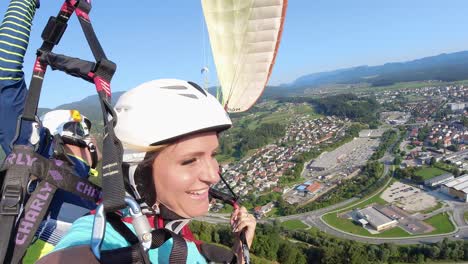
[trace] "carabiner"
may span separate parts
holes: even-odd
[[[132,218],[132,224],[135,230],[137,236],[145,251],[149,250],[151,246],[152,240],[152,228],[149,223],[147,217],[143,214],[139,205],[132,197],[126,196],[125,201],[130,209],[130,214]]]
[[[127,196],[124,198],[127,205],[130,209],[130,214],[132,218],[132,224],[135,230],[137,236],[145,251],[149,250],[151,245],[152,239],[152,235],[151,233],[152,229],[145,215],[143,214],[139,205],[131,196]],[[96,258],[100,261],[100,254],[102,243],[104,239],[105,235],[106,223],[106,219],[103,202],[97,207],[94,219],[91,240],[91,249]]]
[[[102,203],[97,207],[96,212],[94,218],[92,233],[91,240],[91,249],[93,253],[98,260],[100,260],[100,253],[103,240],[105,235],[106,225],[106,217],[105,215],[103,203]]]

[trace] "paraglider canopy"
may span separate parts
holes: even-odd
[[[209,34],[211,46],[222,91],[222,102],[228,112],[242,112],[248,110],[260,97],[270,77],[280,42],[287,4],[287,0],[232,0],[228,1],[210,0],[202,0],[203,11]]]

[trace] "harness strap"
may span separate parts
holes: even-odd
[[[80,75],[85,79],[94,83],[100,99],[104,118],[105,132],[103,152],[103,187],[110,192],[105,195],[110,202],[105,204],[111,212],[126,207],[124,199],[125,193],[121,169],[122,147],[115,135],[113,129],[116,123],[116,115],[110,103],[110,81],[115,71],[116,67],[114,63],[106,59],[105,55],[92,28],[88,15],[92,7],[86,0],[65,0],[58,15],[50,18],[48,23],[42,34],[43,43],[38,50],[24,110],[18,120],[16,134],[11,143],[12,146],[17,144],[19,136],[27,136],[20,133],[22,127],[26,125],[24,121],[40,123],[36,115],[44,77],[48,65],[56,68],[51,53],[54,46],[58,44],[66,29],[69,18],[75,12],[79,19],[89,45],[97,62],[92,66],[88,61],[80,65],[86,68],[80,70],[76,75]],[[0,230],[2,234],[11,234],[0,241],[0,260],[4,260],[8,250],[8,244],[14,231],[14,227],[20,215],[20,210],[26,199],[26,189],[31,173],[44,181],[43,187],[51,185],[53,189],[60,188],[78,195],[86,199],[97,200],[100,196],[99,188],[78,177],[73,177],[73,170],[63,165],[63,161],[56,160],[48,162],[44,161],[42,157],[33,155],[33,147],[20,146],[27,149],[31,159],[28,166],[21,166],[18,162],[21,153],[17,153],[15,166],[4,167],[7,171],[4,176],[0,206]],[[15,253],[14,263],[21,260],[22,254]],[[21,151],[18,145],[12,148]],[[68,73],[73,73],[73,70],[64,70]],[[41,161],[33,163],[33,158]],[[28,139],[21,138],[21,143]],[[61,59],[71,57],[54,57]],[[82,71],[89,71],[86,75]],[[35,205],[30,203],[31,208]]]
[[[55,187],[74,194],[84,199],[94,202],[98,202],[101,197],[100,187],[92,183],[88,180],[80,177],[76,175],[72,167],[67,163],[61,160],[53,159],[51,160],[47,159],[33,151],[31,147],[20,145],[14,147],[13,151],[6,158],[3,166],[2,171],[7,171],[7,175],[11,171],[17,170],[18,168],[23,169],[20,173],[25,173],[24,179],[22,180],[27,186],[30,174],[41,180],[46,182]]]
[[[16,145],[7,157],[4,162],[1,172],[5,174],[2,192],[3,196],[0,202],[0,229],[2,236],[0,243],[2,256],[6,263],[19,263],[24,255],[35,234],[47,212],[50,204],[57,189],[59,188],[91,201],[96,202],[100,196],[100,188],[75,174],[68,164],[60,160],[49,160],[36,153],[31,146]],[[41,180],[39,184],[28,199],[26,189],[32,175]],[[23,209],[22,206],[27,199],[27,202]]]
[[[15,233],[14,230],[17,220],[20,216],[23,204],[27,197],[26,189],[29,177],[29,169],[28,165],[32,165],[26,161],[26,157],[23,158],[4,160],[4,166],[10,163],[14,163],[18,165],[13,167],[1,174],[4,174],[3,183],[1,191],[2,195],[0,202],[0,234],[6,234],[0,241],[0,260],[4,260],[6,258],[11,257],[11,252],[7,253],[9,247],[12,243],[11,238]],[[32,147],[24,146],[27,149],[32,150]]]
[[[139,243],[138,237],[128,228],[128,226],[124,224],[125,223],[121,221],[121,216],[115,213],[110,213],[106,214],[106,219],[117,232],[128,241],[131,245]]]
[[[15,245],[11,263],[19,263],[26,252],[26,251],[34,237],[36,232],[40,225],[48,210],[48,208],[53,198],[55,192],[57,188],[45,181],[41,181],[27,202],[22,219],[20,220],[16,234]]]
[[[134,262],[138,252],[141,256],[147,258],[147,253],[142,248],[136,235],[130,230],[128,226],[123,223],[119,215],[114,213],[112,214],[107,214],[107,219],[114,229],[131,244],[131,246],[114,250],[107,251],[102,251],[101,260],[105,263],[112,263],[104,258],[111,258],[118,253],[127,257],[131,256]],[[152,230],[152,238],[151,249],[158,248],[171,238],[173,239],[173,244],[170,255],[169,263],[173,264],[186,263],[187,260],[188,248],[185,240],[182,236],[163,228]],[[138,259],[136,263],[147,263],[148,262],[137,262],[139,261],[143,261],[143,259]],[[135,263],[130,261],[125,263]]]
[[[102,163],[103,164],[102,183],[104,206],[106,212],[112,212],[126,207],[124,200],[125,192],[122,169],[121,169],[123,149],[120,142],[116,137],[113,129],[117,121],[116,114],[111,105],[111,91],[110,82],[116,69],[116,65],[111,61],[107,59],[93,29],[89,16],[91,6],[86,0],[65,0],[58,15],[49,19],[49,22],[43,32],[42,37],[44,41],[42,45],[38,50],[30,86],[30,90],[23,115],[23,119],[30,120],[34,120],[38,104],[39,97],[47,65],[51,66],[52,69],[57,69],[95,84],[101,105],[103,115],[105,136],[103,140]],[[53,47],[58,44],[67,26],[68,21],[74,12],[77,16],[86,38],[94,56],[96,63],[91,62],[52,53]]]
[[[151,264],[149,259],[141,244],[137,243],[128,247],[120,248],[113,250],[105,250],[101,252],[101,256],[100,263],[105,264],[130,264],[128,263],[137,264]]]

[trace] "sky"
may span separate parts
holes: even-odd
[[[365,0],[289,0],[281,43],[269,84],[274,85],[288,83],[305,74],[363,65],[379,65],[389,62],[399,62],[446,53],[468,50],[468,21],[466,17],[468,0],[397,0],[387,1]],[[199,70],[205,66],[211,69],[209,78],[212,85],[218,84],[202,13],[200,0],[149,0],[125,1],[93,0],[93,9],[90,15],[93,25],[108,58],[117,63],[117,71],[112,82],[112,91],[124,91],[150,80],[162,78],[179,78],[204,83]],[[80,100],[95,93],[94,87],[86,82],[59,72],[47,71],[40,102],[41,107],[53,108],[62,104]],[[29,84],[35,52],[42,42],[40,35],[49,17],[57,13],[63,1],[42,0],[41,8],[37,10],[25,63],[26,80]],[[76,17],[72,17],[67,30],[55,52],[89,60],[93,59]],[[1,0],[0,12],[5,12],[9,1]]]

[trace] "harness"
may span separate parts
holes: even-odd
[[[117,66],[106,57],[93,29],[89,16],[91,8],[90,0],[65,0],[57,16],[51,17],[42,33],[43,43],[37,51],[30,87],[23,112],[18,119],[16,135],[12,142],[12,152],[6,159],[0,172],[3,179],[0,204],[0,233],[3,237],[0,241],[0,262],[13,263],[20,263],[39,226],[47,211],[56,189],[62,189],[94,202],[103,201],[97,208],[94,220],[91,247],[84,248],[84,252],[92,251],[95,260],[101,263],[149,263],[147,251],[159,247],[172,237],[174,243],[170,257],[170,263],[187,263],[187,246],[183,236],[165,228],[152,229],[146,216],[142,213],[139,205],[133,198],[126,196],[122,168],[123,149],[120,142],[116,137],[113,129],[117,121],[115,113],[111,105],[111,92],[110,83]],[[77,176],[70,164],[58,159],[48,159],[40,155],[44,150],[39,144],[19,145],[16,141],[25,142],[20,131],[27,125],[40,126],[40,120],[36,117],[40,94],[47,66],[56,69],[94,84],[99,97],[104,121],[104,133],[102,153],[102,193],[99,187]],[[54,53],[51,50],[58,44],[66,29],[68,21],[74,12],[77,16],[95,60],[92,62]],[[100,250],[105,233],[106,220],[132,245],[128,247],[112,250]],[[223,253],[214,246],[202,243],[198,249],[209,261],[228,262],[233,261],[233,253]],[[129,206],[136,235],[122,222],[121,217],[116,212]],[[41,181],[30,196],[27,191],[28,183],[36,177]],[[218,194],[218,198],[225,198],[236,205],[236,200]],[[34,129],[30,139],[38,137],[39,129]],[[249,263],[248,248],[246,247],[243,258]],[[246,246],[245,235],[242,241]],[[71,247],[69,252],[75,250]]]
[[[73,169],[69,163],[56,159],[49,159],[37,153],[43,151],[38,143],[32,138],[38,138],[39,129],[33,129],[29,139],[24,139],[21,130],[29,124],[36,128],[41,126],[36,114],[44,76],[48,65],[54,70],[57,69],[95,84],[101,104],[107,136],[104,139],[104,175],[108,175],[107,179],[103,185],[108,185],[109,173],[121,178],[119,158],[122,154],[122,149],[113,132],[113,126],[116,122],[114,113],[110,103],[110,81],[116,69],[116,65],[107,59],[92,28],[88,15],[91,9],[90,3],[83,0],[66,0],[57,16],[50,18],[42,34],[43,44],[38,50],[30,86],[23,113],[18,118],[16,134],[11,144],[13,150],[6,158],[0,171],[1,194],[0,203],[0,233],[2,237],[0,241],[0,263],[20,263],[27,248],[33,239],[36,231],[45,215],[56,190],[61,189],[70,192],[95,203],[101,198],[101,189],[97,186],[75,174]],[[53,47],[58,44],[67,26],[67,22],[73,13],[77,15],[96,62],[91,62],[52,53]],[[40,182],[30,195],[27,190],[29,182],[39,178]],[[114,207],[119,207],[118,203],[112,202],[119,198],[113,198],[109,204]],[[29,145],[21,145],[16,142],[29,142]],[[118,190],[119,185],[114,183],[112,188]],[[122,196],[124,195],[122,183]]]

